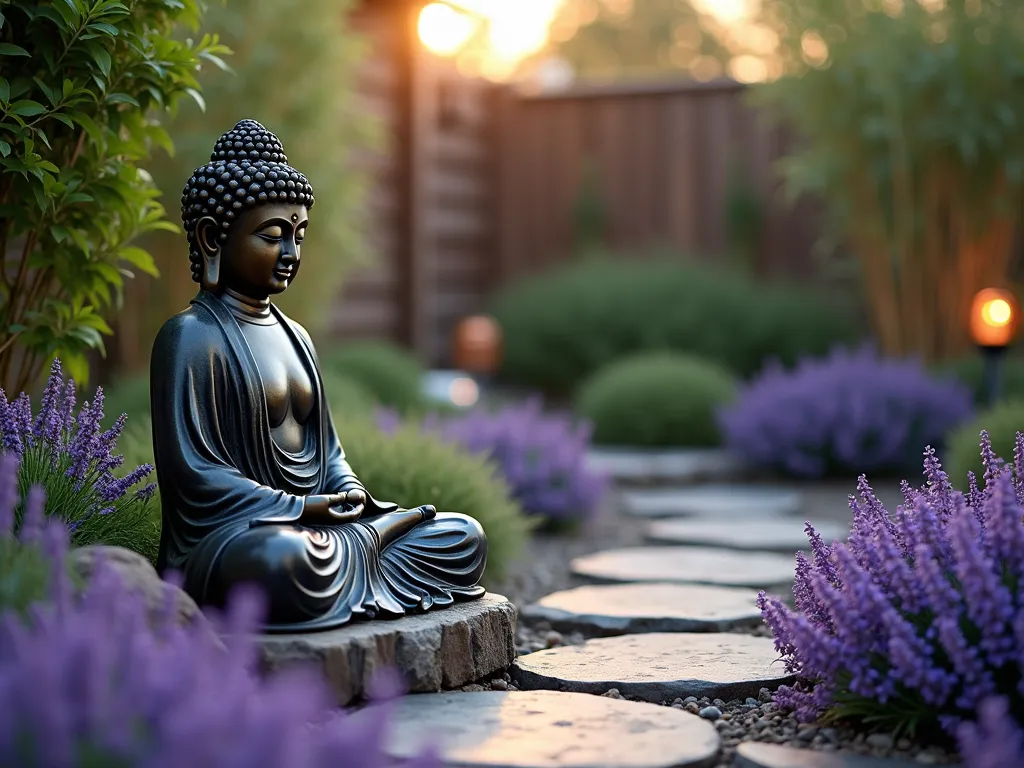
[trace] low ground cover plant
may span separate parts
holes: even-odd
[[[576,413],[593,424],[593,439],[596,444],[640,447],[713,446],[720,444],[720,432],[716,419],[717,410],[729,402],[734,395],[735,383],[731,374],[716,364],[705,360],[669,352],[649,352],[626,357],[598,371],[581,386],[575,402]]]
[[[470,453],[484,456],[495,465],[525,513],[555,527],[570,526],[593,518],[609,486],[607,478],[588,469],[586,459],[592,428],[587,422],[575,421],[569,413],[545,411],[541,399],[534,397],[492,410],[478,408],[466,413],[444,417],[432,414],[421,420],[421,429]],[[378,426],[393,432],[399,425],[397,414],[383,411],[377,418]]]
[[[553,395],[568,396],[592,373],[621,357],[642,351],[667,350],[694,355],[716,362],[739,377],[747,377],[760,370],[766,358],[773,355],[789,365],[805,355],[824,354],[836,343],[857,342],[862,333],[848,309],[813,288],[755,280],[746,273],[703,266],[676,256],[645,259],[603,257],[573,263],[507,286],[496,295],[490,310],[502,327],[504,351],[500,374],[503,381]]]
[[[262,595],[248,590],[235,592],[225,613],[185,627],[176,623],[172,589],[168,587],[168,610],[161,626],[150,627],[143,596],[128,589],[113,569],[100,563],[88,585],[74,585],[63,562],[68,542],[65,526],[44,523],[42,493],[33,494],[27,518],[35,523],[13,534],[16,465],[9,456],[0,460],[0,549],[23,552],[23,557],[0,560],[0,585],[26,573],[19,565],[26,557],[47,567],[45,594],[28,597],[29,606],[0,603],[0,708],[5,713],[0,735],[0,764],[30,768],[113,766],[132,768],[245,765],[260,768],[319,768],[356,763],[371,767],[391,765],[385,751],[387,709],[379,706],[361,723],[333,708],[332,698],[321,677],[308,670],[280,673],[264,678],[257,672],[256,631],[264,611]],[[426,751],[411,761],[416,768],[436,768],[438,762]],[[222,646],[209,631],[211,624],[223,638]]]
[[[38,409],[34,414],[29,395],[23,392],[11,402],[0,389],[0,431],[2,435],[2,453],[19,459],[18,498],[16,525],[20,525],[23,507],[32,486],[38,485],[46,491],[46,515],[60,518],[68,528],[74,546],[98,542],[127,546],[151,527],[151,500],[157,486],[145,482],[154,470],[152,464],[147,462],[123,471],[124,456],[115,452],[127,421],[126,416],[119,417],[109,429],[102,430],[101,423],[104,417],[104,398],[102,389],[97,389],[93,400],[78,409],[75,385],[71,379],[65,380],[59,360],[55,360]]]
[[[1024,641],[1024,466],[1024,434],[1017,434],[1013,463],[1004,464],[993,452],[987,433],[980,434],[985,477],[969,476],[966,494],[955,489],[930,448],[925,451],[925,484],[918,489],[903,483],[904,502],[892,517],[875,496],[864,475],[858,482],[858,497],[851,497],[853,520],[848,541],[828,544],[807,524],[811,555],[797,554],[793,594],[797,611],[761,592],[758,603],[788,669],[803,681],[778,690],[776,701],[807,721],[817,717],[846,718],[899,731],[942,726],[951,736],[987,699],[1002,697],[1016,717],[1022,710],[1022,645]]]
[[[799,477],[846,476],[869,472],[879,474],[901,473],[911,468],[926,444],[941,445],[948,431],[968,419],[973,409],[971,392],[959,382],[935,377],[920,362],[880,357],[870,346],[853,350],[837,349],[824,358],[807,358],[791,369],[773,363],[740,390],[735,400],[720,411],[720,423],[727,447],[755,466]]]

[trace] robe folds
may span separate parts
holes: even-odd
[[[157,569],[181,572],[185,589],[200,604],[219,605],[236,584],[256,582],[270,598],[267,631],[291,632],[337,627],[357,617],[394,617],[481,596],[480,580],[486,560],[486,539],[478,522],[464,515],[444,513],[425,521],[420,510],[404,511],[368,497],[362,519],[329,527],[298,525],[306,496],[364,489],[347,462],[330,414],[314,348],[305,330],[271,306],[313,382],[315,407],[306,424],[308,449],[300,454],[285,453],[272,439],[265,393],[256,361],[232,313],[216,295],[201,290],[188,308],[167,321],[155,341],[151,364],[151,402],[156,472],[161,495],[163,525]],[[381,531],[405,517],[404,536],[381,535]],[[271,525],[250,525],[255,520],[272,521]]]

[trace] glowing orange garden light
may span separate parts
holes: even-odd
[[[453,356],[456,367],[467,372],[487,377],[495,373],[500,362],[502,342],[502,334],[498,323],[491,317],[484,315],[469,316],[460,321],[455,330]]]
[[[973,299],[970,314],[969,325],[972,338],[982,351],[985,363],[985,401],[990,407],[998,399],[1001,380],[1001,362],[1007,348],[1016,336],[1019,324],[1020,308],[1015,296],[1010,291],[994,288],[987,288],[978,292]]]

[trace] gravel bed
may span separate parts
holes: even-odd
[[[722,738],[722,751],[717,768],[731,767],[737,745],[742,741],[759,741],[824,751],[898,758],[924,765],[948,765],[957,763],[957,756],[940,745],[923,743],[882,733],[871,733],[844,727],[822,727],[802,724],[773,706],[768,689],[762,689],[758,699],[728,701],[688,698],[663,703],[713,720]],[[535,534],[527,547],[526,556],[510,568],[507,577],[488,587],[506,596],[520,608],[548,594],[583,584],[569,572],[572,558],[607,549],[643,544],[643,525],[618,512],[618,493],[612,492],[597,517],[575,534]],[[850,516],[845,499],[853,485],[802,488],[807,515],[844,521]],[[582,644],[587,638],[578,632],[563,635],[541,621],[530,628],[520,623],[517,629],[516,646],[520,655],[558,646]],[[504,672],[459,689],[464,691],[517,690],[508,673]],[[736,628],[733,633],[771,636],[769,629],[764,625],[752,628]],[[888,501],[896,492],[886,487],[878,494]],[[625,698],[615,688],[602,695],[615,698]]]

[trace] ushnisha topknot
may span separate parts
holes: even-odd
[[[305,176],[290,166],[279,138],[254,119],[243,119],[217,140],[208,164],[195,170],[185,186],[181,197],[182,220],[189,246],[189,255],[193,280],[199,283],[202,270],[202,254],[196,241],[196,224],[204,217],[212,217],[220,227],[218,238],[223,243],[232,223],[242,209],[275,202],[298,204],[310,208],[315,204],[312,188]]]

